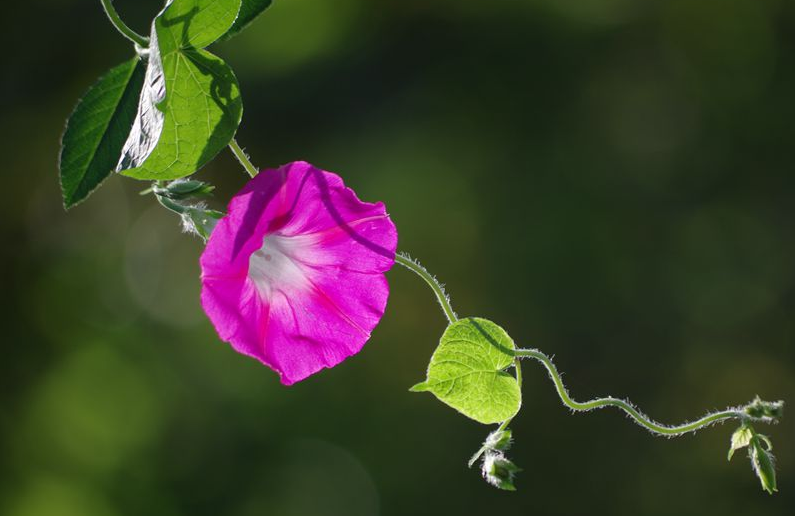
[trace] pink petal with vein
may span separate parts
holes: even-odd
[[[278,372],[286,386],[299,381],[360,351],[384,313],[389,291],[384,273],[394,265],[397,232],[382,203],[361,202],[352,190],[345,187],[340,177],[303,162],[295,162],[274,170],[264,170],[249,182],[230,202],[228,213],[215,227],[200,260],[202,272],[202,306],[221,337],[239,352],[256,358]]]

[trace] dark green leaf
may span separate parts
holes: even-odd
[[[64,204],[67,209],[84,200],[115,169],[123,146],[132,126],[144,77],[144,67],[140,60],[136,57],[112,69],[91,87],[78,104],[69,119],[62,140],[60,159],[60,177]]]
[[[225,34],[218,39],[218,41],[226,41],[244,29],[249,25],[272,4],[272,0],[243,0],[241,4],[240,10],[237,18],[233,24]]]

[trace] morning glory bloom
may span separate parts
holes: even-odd
[[[397,232],[382,203],[362,203],[340,177],[304,162],[293,162],[275,170],[262,170],[230,202],[227,215],[218,222],[201,257],[202,282],[201,303],[220,337],[231,344],[236,351],[254,357],[279,373],[282,384],[290,385],[359,352],[384,313],[389,291],[384,273],[394,266]]]

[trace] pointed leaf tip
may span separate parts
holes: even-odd
[[[411,392],[424,392],[428,390],[429,388],[427,382],[420,382],[409,388],[410,393]]]

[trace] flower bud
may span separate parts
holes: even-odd
[[[181,214],[183,229],[186,232],[195,234],[199,236],[206,242],[218,221],[225,215],[217,210],[208,209],[201,203],[194,206],[185,206],[185,211]]]
[[[484,456],[483,464],[481,469],[483,477],[487,482],[500,489],[512,491],[516,491],[513,481],[515,474],[522,470],[505,457],[501,452],[487,451]]]
[[[158,186],[153,187],[156,194],[176,200],[183,200],[192,197],[207,196],[214,190],[214,186],[201,181],[189,179],[180,179],[169,183],[166,187]]]
[[[782,417],[783,413],[783,408],[784,402],[780,401],[770,402],[762,400],[757,396],[753,401],[744,407],[744,410],[747,415],[753,418],[762,419],[778,419]]]
[[[507,451],[510,447],[512,443],[512,433],[510,429],[503,430],[498,430],[493,432],[488,435],[483,445],[488,449],[498,451]]]
[[[755,437],[751,440],[750,455],[754,470],[759,479],[763,489],[771,494],[777,491],[774,461],[772,453],[762,445],[762,440]]]

